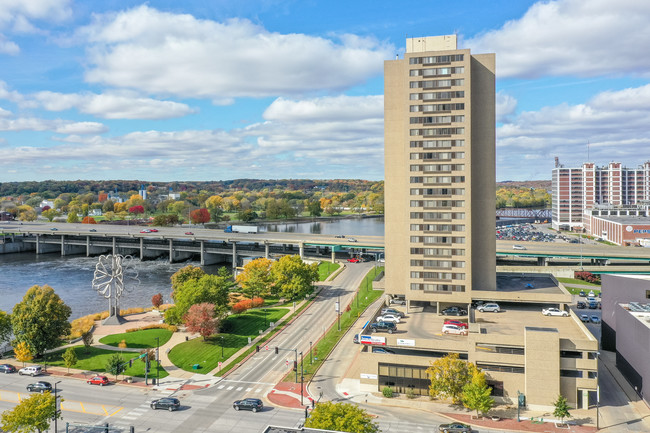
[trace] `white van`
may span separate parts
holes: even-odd
[[[24,375],[37,376],[41,374],[42,370],[41,366],[28,366],[23,368],[22,368],[18,371],[19,375]]]

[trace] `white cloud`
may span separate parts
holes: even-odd
[[[103,94],[86,93],[78,94],[67,94],[45,91],[34,94],[33,98],[47,110],[52,111],[61,111],[75,108],[84,113],[107,119],[165,119],[185,116],[194,112],[187,104],[170,101],[164,101],[147,98],[139,97],[134,94],[125,92],[111,92]]]
[[[89,62],[91,66],[86,75],[87,81],[122,88],[136,89],[154,94],[213,99],[217,103],[226,103],[237,97],[294,96],[328,90],[340,90],[365,82],[368,78],[382,74],[384,60],[393,54],[393,48],[370,39],[347,35],[341,36],[338,41],[300,34],[285,34],[273,33],[244,19],[232,19],[222,23],[198,19],[190,15],[162,12],[145,5],[124,12],[96,16],[94,22],[79,32],[78,36],[93,44],[89,51]]]
[[[105,132],[109,129],[105,125],[95,122],[75,122],[73,123],[67,123],[63,124],[55,129],[55,132],[62,134],[96,134]]]
[[[51,131],[63,134],[94,134],[106,132],[108,129],[104,124],[93,122],[75,122],[58,119],[45,119],[30,117],[22,117],[12,118],[2,117],[0,120],[0,131],[10,131],[14,132],[23,131]]]
[[[263,117],[268,120],[281,121],[307,121],[316,120],[320,121],[333,120],[346,120],[353,121],[370,117],[383,118],[383,95],[356,97],[342,95],[335,97],[326,97],[295,101],[282,98],[278,98],[265,110]]]
[[[569,105],[565,104],[543,108],[539,111],[522,113],[497,129],[497,168],[499,180],[521,178],[521,168],[522,158],[535,162],[527,165],[530,169],[527,179],[549,179],[555,156],[559,156],[561,162],[567,166],[577,166],[589,160],[600,165],[613,161],[619,161],[630,167],[635,167],[648,159],[648,150],[650,146],[650,132],[647,127],[647,120],[650,116],[650,85],[616,91],[608,91],[600,93],[584,104]]]
[[[464,45],[476,52],[497,52],[497,77],[535,78],[547,75],[571,76],[631,75],[650,76],[650,58],[645,54],[650,43],[650,2],[635,0],[621,0],[614,2],[607,0],[558,0],[554,1],[541,1],[533,5],[520,19],[509,21],[501,28],[477,36],[466,41]]]
[[[0,117],[8,117],[12,115],[12,112],[4,109],[0,107]]]
[[[510,115],[514,113],[517,107],[517,100],[512,96],[507,94],[502,91],[496,92],[496,101],[495,106],[496,112],[496,119],[497,123],[501,123],[507,121]]]
[[[41,21],[57,23],[65,20],[72,15],[71,0],[2,0],[0,3],[0,30],[5,32],[22,33],[35,33],[40,31],[31,21]],[[20,52],[20,48],[16,43],[11,41],[4,35],[0,33],[0,53],[15,55]]]

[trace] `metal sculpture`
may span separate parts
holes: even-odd
[[[139,284],[138,274],[131,256],[126,256],[109,254],[100,256],[94,272],[94,276],[92,284],[93,289],[109,301],[109,315],[103,324],[119,324],[125,321],[120,315],[120,299],[124,291],[128,287],[127,283],[132,283]]]

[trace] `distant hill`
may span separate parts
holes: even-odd
[[[531,180],[529,181],[507,181],[497,182],[497,189],[502,187],[505,188],[530,188],[539,189],[550,190],[552,184],[551,180]]]

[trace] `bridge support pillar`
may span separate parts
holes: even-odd
[[[117,243],[116,238],[114,235],[112,238],[112,254],[115,255],[117,254]]]
[[[548,264],[548,258],[546,257],[539,257],[538,256],[537,261],[538,266],[547,266]]]
[[[236,242],[232,241],[232,266],[233,272],[237,267],[237,246]]]
[[[336,257],[334,248],[332,248],[331,253],[331,262],[334,263],[336,262]]]
[[[169,239],[169,263],[173,263],[173,240],[171,239]]]
[[[269,243],[265,241],[264,243],[265,251],[265,258],[268,259],[269,257],[269,251],[270,247]]]
[[[299,245],[299,255],[301,260],[305,259],[304,258],[304,243],[301,242]]]
[[[55,244],[49,244],[43,243],[41,239],[41,235],[37,234],[36,235],[36,241],[35,246],[36,254],[42,254],[56,252],[60,251],[60,246],[59,246]]]
[[[65,240],[65,235],[61,235],[60,242],[61,252],[61,256],[65,256],[66,255]]]

